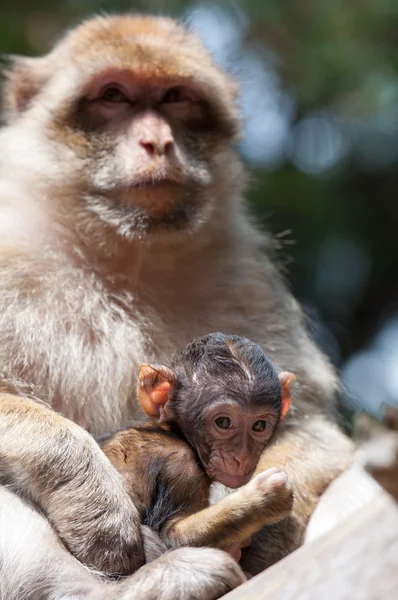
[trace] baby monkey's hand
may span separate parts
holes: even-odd
[[[265,520],[263,524],[268,524],[276,522],[287,516],[291,511],[293,504],[293,489],[286,472],[273,467],[257,475],[247,484],[242,489],[244,493],[249,495],[251,499],[255,498],[259,505]]]

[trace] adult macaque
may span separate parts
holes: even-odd
[[[287,372],[278,374],[259,346],[245,338],[217,333],[197,338],[174,357],[171,367],[142,365],[138,383],[138,400],[145,413],[154,421],[134,425],[105,437],[101,442],[103,451],[124,478],[139,510],[142,521],[160,534],[167,546],[212,546],[225,549],[245,541],[264,525],[277,522],[289,514],[293,503],[293,495],[285,473],[273,468],[259,474],[249,482],[262,452],[273,436],[279,423],[286,415],[290,406],[290,384],[295,375]],[[231,488],[242,488],[209,508],[210,483],[217,481]]]
[[[198,40],[173,20],[134,16],[95,17],[70,31],[47,56],[36,58],[13,57],[4,75],[4,127],[0,136],[0,366],[5,378],[23,382],[64,417],[48,416],[43,407],[24,410],[25,401],[9,396],[1,408],[2,436],[7,440],[7,455],[0,454],[0,470],[7,472],[9,457],[21,451],[20,438],[27,444],[19,462],[18,493],[46,508],[48,490],[45,484],[35,485],[31,469],[38,451],[45,476],[45,463],[62,462],[64,486],[57,488],[57,504],[49,506],[47,516],[73,553],[98,568],[125,572],[138,566],[143,560],[135,512],[126,510],[132,504],[87,435],[75,435],[74,421],[97,435],[126,423],[136,414],[135,383],[141,361],[165,364],[169,356],[193,337],[218,329],[246,336],[259,343],[279,370],[293,371],[299,380],[293,409],[263,457],[261,467],[283,468],[294,486],[295,501],[292,514],[281,523],[263,528],[260,552],[256,548],[256,535],[247,553],[257,552],[259,570],[280,558],[300,543],[305,525],[327,484],[350,463],[351,444],[332,422],[338,383],[332,368],[308,336],[302,314],[266,253],[268,238],[263,239],[248,219],[242,197],[246,177],[235,147],[240,128],[235,83],[216,67]],[[85,486],[79,487],[81,470],[97,489],[98,534],[92,536]],[[4,552],[22,562],[20,546],[10,537],[1,540]],[[74,507],[69,530],[57,506],[65,506],[72,496]],[[65,436],[74,461],[64,461],[62,451]],[[30,578],[43,599],[49,596],[44,586],[41,591],[33,573]],[[8,513],[8,503],[0,500],[0,513]],[[3,567],[1,582],[12,576]],[[28,562],[34,549],[22,554]]]

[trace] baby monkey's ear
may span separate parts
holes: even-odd
[[[284,371],[279,374],[279,378],[281,385],[281,395],[282,407],[281,414],[280,418],[283,419],[288,412],[291,404],[291,391],[290,387],[292,383],[296,380],[296,375],[288,371]]]
[[[165,366],[144,364],[140,368],[137,392],[138,401],[141,407],[149,417],[162,420],[172,417],[172,411],[168,402],[172,396],[177,386],[177,377],[173,370]]]

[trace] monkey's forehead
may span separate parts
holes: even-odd
[[[195,35],[172,19],[156,17],[125,15],[102,16],[89,19],[68,33],[55,49],[54,54],[61,54],[79,62],[82,57],[88,62],[107,58],[112,65],[121,68],[133,68],[143,76],[147,73],[152,79],[155,75],[180,78],[197,75],[203,70],[220,79],[232,95],[236,95],[237,86],[229,77],[214,64],[210,55]]]
[[[126,44],[140,40],[157,39],[163,46],[165,41],[172,45],[178,44],[188,51],[191,47],[196,53],[202,54],[204,58],[211,59],[196,36],[172,19],[167,18],[128,14],[122,14],[113,16],[97,16],[86,20],[78,26],[70,30],[61,42],[63,44],[70,44],[77,52],[86,50],[91,46],[99,47]]]

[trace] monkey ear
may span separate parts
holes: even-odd
[[[46,57],[41,57],[35,58],[10,55],[1,55],[1,60],[0,71],[4,82],[2,88],[2,101],[3,115],[7,123],[10,123],[27,108],[30,102],[37,94],[48,79],[50,75],[50,71],[48,61]]]
[[[285,417],[289,410],[291,403],[291,391],[290,387],[292,383],[296,380],[296,375],[288,371],[284,371],[279,374],[279,378],[281,385],[281,398],[282,402],[281,419]]]
[[[149,417],[163,420],[171,416],[170,406],[166,406],[175,391],[177,384],[177,377],[173,370],[165,366],[144,364],[140,368],[137,390],[138,401],[141,407]]]

